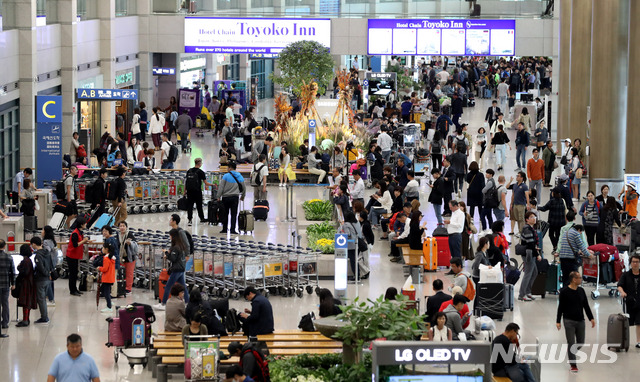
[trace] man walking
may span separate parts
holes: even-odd
[[[526,152],[527,148],[530,143],[530,139],[529,134],[525,129],[524,123],[519,122],[517,126],[517,130],[515,143],[516,147],[516,160],[518,168],[517,171],[522,171],[526,166]]]
[[[127,200],[127,187],[126,183],[124,179],[126,175],[126,170],[123,168],[119,168],[116,172],[116,177],[115,181],[116,189],[116,198],[112,202],[112,206],[114,209],[119,208],[118,213],[114,217],[116,226],[121,222],[126,220],[128,215],[126,202]]]
[[[15,267],[11,256],[5,252],[6,242],[2,239],[0,239],[0,313],[2,329],[7,329],[10,321],[9,306],[9,296],[11,290],[15,289]],[[8,336],[5,334],[1,334],[0,339]]]
[[[267,200],[267,180],[269,172],[268,166],[266,163],[266,155],[261,153],[258,157],[258,162],[254,164],[252,171],[251,178],[251,182],[254,189],[254,201],[259,200]]]
[[[185,152],[186,148],[187,148],[188,138],[190,130],[193,126],[193,122],[191,118],[188,114],[188,109],[184,107],[182,115],[176,118],[175,124],[176,130],[179,135],[181,144],[182,152]]]
[[[204,218],[203,205],[202,183],[209,187],[214,186],[206,180],[206,174],[201,170],[202,164],[202,158],[195,158],[195,166],[187,171],[185,185],[185,191],[187,198],[187,204],[188,226],[192,226],[193,208],[195,202],[200,222],[205,224],[208,220]]]
[[[488,108],[488,109],[485,116],[485,122],[487,122],[487,127],[492,127],[494,123],[498,118],[498,116],[501,112],[501,109],[497,106],[497,102],[498,101],[494,100],[492,102],[492,106]]]
[[[82,344],[82,340],[79,335],[74,333],[67,337],[67,351],[59,354],[55,357],[48,373],[47,382],[74,382],[83,381],[100,382],[99,373],[97,366],[93,358],[87,353],[83,351]]]
[[[224,210],[221,218],[223,225],[223,229],[219,232],[226,234],[229,226],[229,219],[230,221],[230,233],[235,235],[239,234],[236,230],[236,225],[239,201],[244,199],[246,193],[246,189],[244,184],[244,180],[241,174],[236,171],[236,163],[232,160],[228,165],[229,172],[224,175],[221,180],[219,186],[219,194],[218,199],[221,200]]]
[[[533,156],[527,163],[527,175],[529,179],[529,189],[531,190],[535,188],[538,201],[542,200],[541,199],[542,185],[545,173],[545,164],[543,160],[539,156],[539,148],[534,148],[532,152]]]
[[[576,353],[585,342],[585,326],[584,313],[591,322],[591,327],[595,328],[596,323],[589,305],[588,299],[584,289],[580,286],[582,282],[582,277],[578,272],[574,271],[569,274],[570,284],[561,289],[559,294],[556,323],[557,330],[561,330],[561,319],[563,319],[565,328],[565,334],[568,345],[568,354],[570,366],[570,370],[573,374],[578,372],[576,361]]]
[[[108,174],[108,170],[105,168],[101,168],[99,171],[99,176],[93,184],[92,191],[93,189],[93,201],[90,207],[91,211],[95,211],[87,224],[87,227],[91,227],[98,218],[105,212],[107,203],[105,189],[106,191],[106,181]]]
[[[354,178],[354,183],[351,192],[352,201],[352,205],[357,201],[364,203],[364,193],[365,189],[364,182],[361,176],[360,170],[353,170],[352,174]]]
[[[456,257],[461,258],[461,253],[462,233],[464,228],[465,214],[459,208],[458,201],[452,200],[449,203],[449,207],[452,212],[451,215],[450,220],[445,220],[445,224],[448,224],[447,229],[449,236],[449,247],[452,259]],[[451,270],[448,274],[454,274]]]
[[[511,231],[510,235],[514,235],[514,232],[516,237],[519,237],[519,232],[524,228],[525,222],[525,213],[529,204],[529,190],[526,184],[526,174],[520,170],[516,177],[516,183],[507,185],[506,189],[510,189],[513,191],[510,210],[512,215],[511,224]],[[518,231],[514,231],[516,222],[518,223]]]
[[[383,158],[385,166],[389,161],[391,153],[391,148],[393,143],[392,139],[387,132],[388,129],[385,127],[382,128],[382,133],[378,136],[377,140],[378,146],[382,149],[381,154]]]
[[[536,262],[541,260],[539,253],[540,244],[537,232],[534,227],[537,218],[534,212],[528,211],[525,216],[526,225],[523,228],[521,234],[521,245],[525,247],[525,252],[519,253],[523,258],[524,273],[520,287],[518,300],[523,301],[532,301],[534,298],[531,293],[532,286],[535,279],[538,274]]]
[[[636,255],[632,255],[629,260],[631,269],[622,275],[617,285],[617,288],[626,304],[628,315],[629,313],[629,324],[636,327],[636,348],[640,348],[640,256]]]
[[[507,190],[505,186],[506,179],[503,175],[499,175],[498,180],[498,192],[499,204],[497,208],[493,208],[493,212],[497,221],[504,221],[505,217],[510,217],[509,213],[509,209],[507,206],[506,198]]]
[[[451,215],[451,211],[448,203],[452,200],[452,194],[454,191],[454,183],[456,179],[456,175],[454,171],[451,166],[450,157],[444,157],[442,163],[443,168],[441,172],[443,180],[443,189],[444,211],[444,215]]]
[[[39,237],[33,237],[30,241],[31,246],[35,252],[35,262],[34,279],[36,287],[36,295],[41,317],[35,321],[36,324],[49,323],[46,297],[47,289],[51,280],[50,274],[53,269],[51,257],[46,249],[42,248],[42,239]]]

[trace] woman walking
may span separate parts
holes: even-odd
[[[139,252],[139,248],[134,236],[128,229],[128,225],[125,220],[118,224],[118,235],[117,235],[119,246],[120,263],[124,264],[126,285],[126,293],[131,293],[134,277],[136,258]]]
[[[151,110],[153,110],[153,114],[150,119],[149,124],[150,125],[149,130],[152,135],[152,138],[156,152],[160,148],[161,144],[161,134],[163,133],[165,124],[165,120],[164,116],[160,115],[159,110],[156,106]]]

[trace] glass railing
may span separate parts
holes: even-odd
[[[328,17],[365,18],[375,17],[394,18],[432,18],[443,17],[466,18],[471,16],[470,2],[458,0],[285,0],[283,7],[275,7],[274,0],[252,0],[248,2],[249,9],[242,9],[242,4],[246,4],[245,0],[152,0],[152,12],[157,13],[189,13],[189,3],[195,3],[196,13],[200,15],[211,15],[235,17],[239,16],[248,17],[298,16],[305,15],[313,17]],[[553,9],[553,0],[484,0],[477,2],[481,7],[480,18],[519,18],[548,17],[552,15]]]

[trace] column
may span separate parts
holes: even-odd
[[[589,178],[591,190],[595,185],[595,178],[622,178],[624,172],[625,156],[624,138],[625,128],[621,123],[622,119],[622,114],[618,112],[618,104],[623,96],[619,79],[616,73],[620,63],[620,44],[617,25],[621,22],[620,17],[620,6],[623,0],[611,0],[604,2],[593,0],[592,25],[593,31],[591,60],[595,63],[606,62],[608,67],[615,68],[611,76],[603,76],[601,71],[595,69],[591,75],[591,99],[595,101],[591,105],[591,134],[592,148],[588,167],[590,171]],[[597,148],[608,148],[603,150]]]
[[[104,80],[103,84],[104,88],[111,89],[115,88],[115,35],[114,31],[115,25],[115,0],[100,0],[97,5],[100,24],[100,54],[101,72]],[[104,101],[100,103],[101,109],[101,126],[100,135],[104,134],[105,125],[114,136],[115,132],[115,102]]]
[[[36,26],[36,0],[4,0],[4,8],[7,14],[2,20],[7,23],[7,28],[18,29],[19,59],[20,65],[19,74],[20,132],[20,167],[34,167],[35,163],[35,97],[37,93],[37,49]]]
[[[153,100],[153,63],[150,48],[149,33],[150,28],[151,0],[137,0],[137,10],[139,22],[138,25],[139,51],[139,80],[140,92],[138,102],[144,101],[146,105],[154,105]]]
[[[570,98],[569,94],[570,80],[570,71],[571,55],[570,51],[571,45],[571,6],[572,0],[560,0],[559,5],[560,24],[559,39],[559,62],[554,64],[554,72],[558,71],[558,81],[553,83],[553,87],[558,95],[557,100],[557,104],[551,106],[557,110],[557,122],[555,126],[552,126],[552,131],[556,131],[556,148],[561,147],[562,140],[569,135],[569,112]]]
[[[571,45],[570,52],[571,56],[570,67],[570,80],[569,95],[570,99],[569,110],[569,127],[567,136],[559,136],[559,139],[564,139],[568,137],[572,139],[580,138],[584,145],[586,144],[587,132],[587,108],[590,104],[590,85],[589,80],[591,73],[591,45],[592,5],[591,1],[579,0],[573,0],[572,4],[571,27]],[[597,35],[603,31],[596,31]],[[596,99],[600,100],[600,96]]]
[[[249,81],[249,79],[251,75],[251,71],[250,62],[248,56],[248,54],[239,54],[239,80],[242,81]]]
[[[77,56],[76,52],[77,34],[77,0],[57,0],[58,14],[58,21],[60,25],[61,33],[61,88],[63,104],[62,146],[64,153],[70,146],[73,131],[76,131],[77,125],[76,113],[74,112],[76,105],[75,99],[76,95],[77,73]]]
[[[640,85],[640,78],[636,75],[628,75],[627,104],[633,106],[627,108],[626,154],[625,173],[640,173],[640,158],[637,153],[638,143],[640,140],[640,130],[637,125],[637,119],[635,107],[640,100],[640,96],[637,90]],[[640,34],[640,27],[637,17],[640,16],[640,2],[631,0],[628,14],[629,18],[628,39],[628,61],[628,65],[636,65],[640,64]],[[623,142],[620,137],[617,142]]]

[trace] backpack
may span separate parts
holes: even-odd
[[[85,158],[87,155],[86,149],[85,149],[84,145],[80,145],[76,150],[76,156],[79,157]]]
[[[461,153],[466,153],[467,149],[467,144],[466,146],[465,138],[461,139],[455,136],[456,150]]]
[[[185,233],[187,238],[188,244],[189,242],[190,249],[189,253],[192,255],[194,252],[194,244],[192,236],[189,231],[183,230]]]
[[[57,182],[56,185],[55,192],[54,192],[58,200],[61,200],[66,198],[66,188],[65,184],[66,180],[72,175],[68,175],[64,177],[64,178],[61,182]]]
[[[484,196],[483,201],[484,207],[489,208],[497,208],[500,204],[500,200],[498,190],[498,188],[494,186],[488,190]]]
[[[462,294],[466,297],[471,301],[475,298],[476,292],[475,286],[471,278],[466,275],[463,276],[467,278],[467,286],[465,292]]]
[[[431,146],[432,154],[441,154],[441,152],[442,146],[440,141],[434,141],[436,140],[432,141]]]
[[[197,192],[201,190],[200,179],[198,176],[198,174],[195,169],[191,169],[187,171],[185,183],[185,189],[188,191]]]
[[[176,146],[176,145],[169,143],[170,147],[169,151],[168,158],[167,157],[168,162],[176,162],[176,161],[178,158],[178,153],[179,155],[178,149]]]
[[[437,130],[441,132],[446,132],[448,129],[448,124],[447,120],[443,118],[443,119],[440,120],[437,125]]]
[[[97,198],[96,192],[98,188],[96,186],[96,182],[98,181],[94,181],[94,182],[87,185],[85,191],[85,200],[86,202],[91,204],[100,202],[101,198]]]
[[[254,346],[250,347],[241,353],[239,364],[242,369],[242,360],[244,355],[248,353],[252,353],[254,357],[256,365],[257,365],[260,371],[260,375],[255,375],[249,376],[257,382],[270,382],[270,375],[268,365],[268,361],[261,351]]]
[[[238,313],[236,309],[234,308],[230,308],[227,312],[225,320],[225,327],[227,331],[233,335],[235,335],[236,332],[240,331],[241,327],[240,323],[238,319]]]
[[[199,314],[201,318],[201,323],[207,327],[208,331],[212,335],[228,335],[224,327],[220,321],[215,315],[212,308],[205,303],[198,306],[196,314]]]
[[[399,213],[400,212],[397,212],[390,218],[389,223],[389,228],[392,232],[396,219],[397,221],[397,217]]]
[[[253,167],[253,170],[250,176],[250,180],[251,186],[258,187],[260,187],[262,182],[262,178],[260,175],[261,170],[267,165],[263,164],[260,168],[256,168],[255,164]]]
[[[106,183],[106,190],[107,200],[113,201],[117,199],[118,197],[118,186],[116,182],[116,178]]]
[[[117,150],[113,152],[108,154],[107,159],[108,164],[111,165],[112,165],[116,158],[116,153],[120,151],[119,150],[118,148]]]

